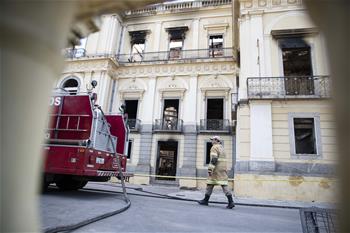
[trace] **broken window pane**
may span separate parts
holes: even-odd
[[[295,146],[296,154],[317,154],[316,147],[315,131],[314,124],[314,118],[294,118],[294,128],[295,142]]]
[[[223,56],[223,35],[212,35],[210,36],[209,37],[209,55],[210,57],[214,57]]]

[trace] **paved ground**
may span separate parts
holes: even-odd
[[[225,205],[219,205],[201,206],[196,203],[152,198],[136,196],[130,196],[132,204],[130,208],[125,212],[79,229],[73,232],[302,232],[298,210],[290,209],[267,208],[238,206],[231,210],[225,209]]]
[[[214,231],[219,232],[302,232],[298,209],[258,207],[238,205],[232,210],[227,210],[223,204],[212,204],[208,207],[199,205],[194,202],[188,202],[176,200],[159,199],[159,198],[139,196],[145,194],[137,190],[128,189],[131,206],[127,211],[117,215],[76,230],[76,232],[210,232]],[[94,183],[86,185],[87,190],[81,190],[73,192],[61,192],[53,187],[41,196],[41,206],[43,229],[75,223],[125,206],[122,194],[92,191],[91,189],[121,191],[121,188],[110,184],[99,184]],[[129,185],[130,188],[141,188],[146,191],[172,196],[199,200],[203,195],[203,191],[194,191],[180,190],[176,187],[154,186],[135,186]],[[282,202],[267,201],[235,198],[236,202],[243,204],[243,201],[252,204],[256,202],[280,205]],[[212,201],[227,201],[219,189],[213,194]],[[292,206],[293,203],[283,203]],[[309,203],[308,207],[316,204]]]

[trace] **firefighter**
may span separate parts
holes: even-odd
[[[222,189],[228,200],[228,204],[225,208],[231,209],[235,206],[232,195],[228,187],[227,165],[225,152],[223,147],[221,143],[221,139],[218,135],[210,138],[212,145],[210,152],[210,162],[208,168],[208,175],[206,191],[204,199],[200,200],[198,204],[204,205],[208,205],[209,199],[215,185],[221,185]]]

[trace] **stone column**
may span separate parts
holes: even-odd
[[[48,110],[49,95],[54,82],[58,78],[63,67],[63,60],[61,54],[61,48],[65,48],[70,27],[76,7],[76,1],[14,1],[1,1],[0,8],[1,52],[1,81],[0,85],[1,115],[1,215],[1,221],[0,232],[40,232],[38,213],[38,196],[42,171],[42,141],[44,137],[44,131]]]
[[[190,78],[190,88],[187,92],[185,97],[185,101],[183,101],[184,105],[184,129],[183,127],[184,133],[184,146],[183,163],[181,168],[179,169],[178,176],[187,177],[196,177],[196,173],[197,139],[196,111],[196,109],[192,106],[197,106],[196,102],[197,98],[197,82],[198,76],[196,75]],[[179,179],[180,186],[192,187],[196,187],[196,180],[184,179]]]
[[[141,125],[140,145],[140,149],[139,160],[136,169],[136,173],[147,175],[151,174],[151,166],[150,161],[151,163],[152,149],[152,139],[153,137],[152,132],[153,120],[154,104],[155,100],[154,100],[156,85],[156,77],[150,77],[149,79],[147,91],[144,95],[142,102],[142,108],[140,112],[140,119],[142,120]],[[150,181],[150,177],[135,177],[135,183],[148,184]]]

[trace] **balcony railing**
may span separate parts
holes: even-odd
[[[70,48],[66,48],[68,49],[63,50],[63,54],[64,58],[78,58],[85,57],[86,55],[86,50],[82,48],[74,49]]]
[[[120,54],[115,57],[119,63],[138,63],[145,62],[168,61],[172,61],[192,59],[205,59],[228,58],[233,58],[234,56],[233,52],[233,48],[224,48],[220,49],[208,49],[186,50],[180,50],[175,53],[172,51],[148,52],[141,54],[134,55],[126,54]]]
[[[130,131],[132,131],[136,132],[140,130],[141,122],[139,119],[129,119],[128,118],[127,123],[129,127]]]
[[[324,98],[330,98],[331,81],[329,76],[288,76],[284,77],[252,77],[247,79],[247,93],[249,99],[281,99]]]
[[[177,132],[182,132],[183,120],[170,121],[162,119],[156,119],[155,121],[154,128],[152,128],[156,131],[164,131]]]
[[[212,7],[231,4],[232,0],[195,0],[197,1],[179,2],[170,2],[159,4],[151,5],[142,9],[130,10],[123,13],[127,16],[139,16],[152,15],[157,13],[158,12],[164,12],[171,11],[169,12],[188,10],[188,9],[192,9],[208,7]]]
[[[210,131],[210,132],[215,131],[230,132],[231,128],[230,123],[228,119],[202,119],[201,118],[200,123],[199,131],[203,132]]]

